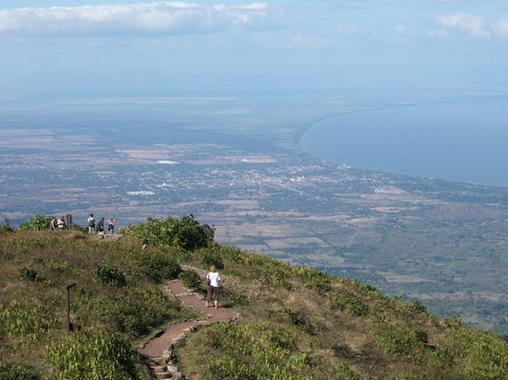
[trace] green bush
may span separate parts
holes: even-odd
[[[155,250],[145,250],[140,254],[139,261],[139,265],[138,270],[153,281],[157,283],[166,280],[176,279],[181,272],[181,268],[176,259],[166,252]]]
[[[170,216],[163,221],[152,218],[148,218],[146,223],[140,223],[134,226],[129,226],[126,234],[138,237],[143,240],[147,240],[149,244],[156,245],[165,245],[176,246],[191,251],[200,248],[209,246],[213,241],[215,229],[206,224],[201,225],[191,214],[188,216],[184,216],[179,220]]]
[[[460,319],[453,315],[452,314],[449,318],[445,319],[445,322],[446,324],[449,329],[459,329],[463,327],[463,323]]]
[[[224,267],[224,262],[221,256],[218,252],[208,251],[209,250],[205,251],[202,257],[201,262],[202,268],[207,269],[207,270],[213,265],[217,269],[223,269]]]
[[[51,217],[47,217],[40,215],[35,215],[32,219],[24,223],[20,223],[19,230],[22,231],[34,231],[49,230],[50,228],[50,224],[52,219]]]
[[[428,342],[428,337],[426,331],[420,328],[411,329],[399,324],[387,324],[379,325],[376,334],[378,344],[394,357],[405,359],[415,363],[422,363],[426,361],[426,345]]]
[[[314,268],[297,267],[292,269],[293,271],[307,288],[318,291],[318,292],[325,293],[331,290],[331,281],[330,277],[326,274]]]
[[[94,273],[96,281],[104,285],[115,286],[124,286],[126,283],[126,279],[123,273],[119,269],[114,266],[106,264],[98,264],[95,269]]]
[[[234,305],[246,305],[248,304],[248,300],[245,296],[234,293],[229,293],[227,297],[228,297],[228,301]]]
[[[315,333],[315,327],[308,318],[306,315],[301,312],[287,308],[286,307],[285,312],[290,318],[292,323],[293,324],[301,328],[306,332],[312,335],[316,334]]]
[[[44,334],[53,328],[59,327],[60,323],[49,311],[43,304],[32,302],[21,302],[13,299],[9,304],[7,308],[0,303],[0,331],[12,337],[18,337],[27,336],[33,340],[37,340],[40,334]]]
[[[465,359],[467,366],[465,372],[473,379],[491,380],[504,379],[508,378],[508,345],[501,339],[493,333],[486,333],[476,339],[469,345]]]
[[[64,337],[61,342],[52,344],[47,350],[46,359],[53,367],[57,375],[63,378],[73,380],[80,380],[84,379],[95,380],[101,380],[105,379],[114,380],[134,379],[138,378],[136,368],[136,364],[140,362],[137,354],[131,347],[129,343],[117,335],[102,331],[95,331],[91,332],[79,332],[68,337]]]
[[[319,374],[313,372],[315,364],[312,356],[305,352],[297,350],[296,334],[292,331],[282,327],[271,325],[238,324],[230,323],[221,323],[208,328],[205,332],[204,348],[215,360],[207,360],[207,355],[201,355],[206,372],[211,374],[212,378],[244,380],[244,379],[261,380],[271,379],[276,380],[319,379]]]
[[[161,289],[156,289],[151,291],[141,288],[137,288],[125,287],[126,293],[120,296],[111,297],[109,303],[114,307],[109,312],[109,322],[121,332],[135,338],[146,335],[153,329],[172,319],[176,313],[181,307],[178,301],[170,301]]]
[[[426,330],[422,328],[414,328],[413,331],[415,339],[415,340],[424,344],[427,344],[429,341],[428,334]]]
[[[420,301],[416,300],[408,304],[408,309],[412,312],[418,313],[422,313],[427,314],[427,310],[426,306],[421,303]]]
[[[189,288],[194,289],[198,288],[201,282],[201,278],[197,272],[190,270],[186,270],[188,271],[181,272],[178,277],[183,282],[184,286],[188,287]]]
[[[0,226],[0,235],[2,235],[14,232],[14,229],[9,225],[5,225]]]
[[[339,379],[344,380],[362,380],[362,377],[357,374],[346,364],[340,364],[335,368],[335,372],[337,373]]]
[[[265,284],[272,286],[276,286],[284,288],[289,291],[292,287],[291,283],[287,279],[287,273],[278,268],[274,270],[268,270],[263,273],[259,276],[260,281]]]
[[[23,268],[20,268],[20,273],[21,279],[29,281],[37,281],[38,279],[38,273],[36,270],[29,268],[25,267],[21,267]]]
[[[353,315],[358,316],[364,316],[368,314],[369,310],[368,306],[357,296],[351,291],[344,290],[344,291],[338,294],[329,297],[329,305],[332,310],[339,310],[348,312]]]
[[[11,363],[7,362],[0,358],[0,379],[5,380],[36,380],[37,378],[32,369],[15,363]]]

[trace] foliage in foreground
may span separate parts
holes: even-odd
[[[135,379],[139,377],[136,368],[135,363],[141,361],[138,355],[127,341],[117,335],[106,332],[79,332],[71,336],[63,338],[61,342],[53,344],[49,347],[46,355],[47,359],[53,366],[57,374],[62,378],[73,380],[79,380],[83,379],[98,380],[108,379],[113,380]]]
[[[15,363],[8,362],[0,358],[0,379],[5,380],[36,380],[37,378],[32,369]]]
[[[206,368],[205,372],[211,379],[262,380],[270,379],[275,380],[285,379],[289,380],[318,378],[312,354],[298,350],[297,343],[297,335],[294,331],[282,328],[278,326],[266,324],[260,325],[250,323],[241,325],[230,323],[221,323],[206,330],[203,351],[201,356]],[[213,350],[213,354],[209,353]]]

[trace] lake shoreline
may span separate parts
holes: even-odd
[[[508,156],[499,142],[508,140],[508,132],[502,129],[503,123],[507,118],[503,115],[496,119],[500,111],[498,104],[485,104],[481,102],[461,102],[448,104],[424,104],[396,107],[382,107],[330,115],[316,120],[300,130],[295,141],[301,151],[319,159],[338,165],[345,165],[364,170],[454,182],[470,183],[503,188],[508,187],[508,175],[504,175],[500,162],[506,162]],[[488,130],[477,120],[484,117],[482,113],[474,113],[483,107],[492,112],[488,113]],[[418,121],[419,113],[423,113],[422,121]],[[487,148],[483,150],[476,149],[476,145]],[[446,129],[437,127],[442,124]]]

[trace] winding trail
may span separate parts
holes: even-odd
[[[220,307],[220,301],[218,309],[212,308],[206,308],[205,301],[200,295],[184,287],[182,280],[174,280],[165,284],[165,288],[171,295],[179,299],[184,305],[192,307],[200,311],[203,315],[203,319],[172,323],[167,325],[152,338],[142,345],[139,351],[147,360],[150,366],[158,378],[163,379],[181,379],[182,375],[173,363],[174,354],[172,352],[186,336],[188,332],[194,331],[201,326],[222,321],[232,321],[240,319],[240,315],[234,311]],[[203,279],[207,272],[197,268],[186,266],[182,266],[182,270],[195,270]]]

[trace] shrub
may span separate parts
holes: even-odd
[[[205,332],[204,349],[212,352],[214,360],[204,362],[206,373],[212,374],[212,378],[241,380],[246,379],[258,380],[273,379],[281,379],[290,380],[319,378],[313,370],[315,364],[312,356],[305,352],[297,351],[297,345],[296,334],[291,330],[281,327],[268,324],[264,325],[221,323],[208,328]]]
[[[141,288],[132,288],[128,287],[123,290],[127,292],[121,296],[115,297],[111,297],[109,303],[113,306],[113,310],[109,311],[110,323],[116,327],[121,332],[135,338],[148,334],[150,330],[168,321],[174,317],[176,311],[181,307],[177,300],[170,301],[162,290],[158,289],[151,291]]]
[[[290,290],[292,287],[291,283],[287,279],[287,273],[282,270],[277,268],[275,271],[271,270],[264,273],[259,276],[260,281],[268,285],[281,287],[287,289],[285,290]]]
[[[203,255],[201,262],[203,268],[208,270],[212,265],[214,265],[216,269],[223,269],[224,267],[224,262],[221,256],[218,252],[206,251]]]
[[[7,309],[0,303],[0,320],[1,332],[13,337],[29,336],[33,340],[37,340],[38,335],[46,333],[51,329],[57,327],[61,324],[41,303],[27,302],[21,302],[13,299]]]
[[[339,377],[339,379],[348,380],[361,380],[362,378],[357,374],[346,364],[339,364],[335,369],[336,372]]]
[[[30,268],[24,267],[23,267],[19,269],[20,273],[21,279],[29,281],[37,281],[38,279],[38,272],[35,270]]]
[[[201,282],[201,278],[197,272],[190,270],[186,270],[188,271],[181,272],[178,277],[182,281],[185,286],[189,288],[194,289],[198,288]]]
[[[452,314],[449,318],[445,319],[445,322],[448,328],[453,329],[458,329],[464,326],[461,320],[453,315]]]
[[[339,310],[348,312],[353,315],[358,316],[363,316],[368,314],[369,310],[368,306],[358,297],[354,293],[346,290],[334,296],[329,296],[329,305],[332,310]]]
[[[39,215],[35,215],[32,219],[24,223],[20,223],[19,230],[22,231],[35,231],[48,230],[50,229],[51,217],[47,217]]]
[[[306,332],[312,335],[316,334],[315,333],[315,328],[314,326],[302,312],[297,311],[287,308],[286,307],[285,312],[290,318],[292,323],[293,324],[301,328]]]
[[[358,283],[358,287],[363,290],[368,294],[374,295],[375,293],[376,295],[379,293],[376,287],[372,286],[368,284],[362,284]]]
[[[229,295],[228,293],[228,301],[234,305],[246,305],[248,304],[248,300],[245,296],[234,293],[230,293]]]
[[[416,340],[416,341],[426,344],[429,342],[428,335],[426,330],[422,328],[417,328],[413,329],[414,336]]]
[[[95,269],[94,273],[96,281],[104,285],[115,286],[124,286],[126,283],[126,279],[123,273],[119,269],[114,266],[106,264],[98,264]]]
[[[174,257],[171,257],[168,253],[155,250],[143,250],[139,259],[139,265],[138,270],[149,278],[155,282],[160,282],[166,280],[176,279],[181,271],[180,266]]]
[[[328,292],[331,288],[331,281],[330,277],[326,274],[314,268],[295,267],[297,268],[293,268],[294,273],[295,273],[307,288],[318,291],[323,293]]]
[[[239,248],[235,247],[231,247],[219,245],[214,245],[213,247],[221,256],[226,258],[236,263],[241,263],[242,261],[243,254],[241,250]]]
[[[426,331],[420,328],[410,329],[404,326],[397,324],[383,324],[385,325],[380,325],[378,331],[376,332],[377,342],[389,353],[396,357],[409,360],[415,363],[421,363],[425,361],[425,344],[428,343],[428,337]]]
[[[163,221],[152,218],[148,218],[146,223],[140,223],[134,226],[130,226],[126,232],[127,234],[138,237],[143,240],[147,240],[149,244],[155,245],[159,245],[163,244],[182,248],[186,250],[194,250],[200,248],[209,246],[213,241],[215,229],[206,224],[202,225],[194,219],[193,215],[181,217],[181,220],[169,216]]]
[[[489,380],[506,379],[508,372],[508,345],[500,339],[491,335],[486,335],[472,343],[470,347],[468,347],[466,359],[465,358],[467,365],[466,372],[472,379],[482,379]]]
[[[53,365],[56,374],[62,378],[73,380],[89,379],[90,380],[101,380],[105,379],[116,380],[130,379],[137,378],[135,365],[139,360],[136,353],[132,349],[129,343],[117,335],[102,331],[95,331],[93,332],[78,332],[69,337],[64,337],[62,342],[51,345],[48,349],[46,356],[46,360]]]
[[[7,224],[8,225],[3,224],[5,225],[0,226],[0,235],[6,234],[14,232],[14,230],[11,226]]]
[[[7,362],[0,358],[0,379],[5,380],[36,380],[37,378],[32,369],[15,363],[11,363]]]
[[[427,309],[425,305],[423,305],[420,301],[416,300],[408,304],[408,309],[413,312],[418,313],[427,313]]]

